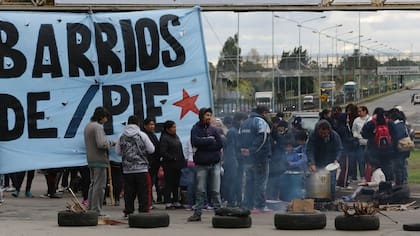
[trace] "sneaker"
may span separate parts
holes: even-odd
[[[344,202],[353,202],[356,200],[350,196],[344,196],[343,199]]]
[[[178,202],[176,202],[172,205],[177,209],[184,209],[185,207]]]
[[[18,196],[19,198],[19,191],[15,190],[14,192],[13,190],[12,196],[17,198]]]
[[[264,208],[260,209],[261,213],[270,213],[274,211],[270,209],[269,209],[266,205]]]
[[[176,209],[175,208],[175,206],[170,203],[167,203],[165,209],[170,210]]]
[[[107,214],[103,213],[99,213],[98,216],[100,218],[109,218],[111,217]]]
[[[114,206],[120,206],[120,201],[116,200],[118,201],[115,201]]]
[[[49,198],[49,195],[47,194],[44,194],[40,195],[40,198]]]
[[[25,192],[25,196],[28,198],[33,198],[33,196],[31,192],[29,191],[27,192]]]
[[[190,205],[185,205],[184,208],[185,206],[185,210],[190,211],[192,210],[192,206]]]
[[[62,197],[56,194],[49,194],[49,196],[48,194],[49,198],[59,199],[62,198]]]
[[[88,204],[88,200],[83,200],[82,203],[82,205],[86,206],[87,208]]]
[[[13,187],[9,187],[11,186],[5,188],[6,193],[7,192],[12,192],[17,190]]]
[[[195,213],[186,220],[189,222],[196,222],[201,221],[201,215],[197,214],[196,214]]]

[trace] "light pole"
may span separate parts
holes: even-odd
[[[297,23],[296,24],[298,28],[298,111],[301,111],[302,107],[301,96],[301,32],[302,24],[307,22],[326,18],[326,16],[324,16],[316,17],[301,21],[298,21],[280,16],[276,15],[273,16],[279,18],[295,23]]]
[[[273,11],[272,14],[272,112],[275,112],[275,93],[274,88],[275,90],[275,73],[274,75],[275,70],[274,53],[274,17],[275,15]]]
[[[340,25],[336,25],[328,27],[318,30],[312,31],[313,33],[317,33],[318,35],[318,55],[317,59],[318,69],[318,83],[319,101],[319,107],[320,111],[322,109],[321,96],[320,90],[321,78],[321,67],[319,61],[321,53],[320,50],[321,42],[320,37],[321,39],[321,35],[324,31],[338,27],[341,27],[342,25],[341,23]]]

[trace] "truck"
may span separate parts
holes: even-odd
[[[273,95],[271,91],[262,91],[260,92],[255,92],[255,101],[257,106],[260,105],[264,105],[270,108],[271,111],[272,105],[273,100],[272,102]]]

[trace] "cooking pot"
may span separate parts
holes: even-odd
[[[330,172],[325,170],[320,170],[322,171],[315,172],[308,175],[305,181],[306,197],[306,198],[321,199],[331,199],[331,181]]]

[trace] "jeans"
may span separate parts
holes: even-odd
[[[265,199],[269,170],[269,160],[263,160],[250,164],[245,164],[245,171],[246,179],[245,194],[243,206],[248,209],[262,209],[266,207]]]
[[[211,200],[215,208],[220,208],[221,202],[220,194],[221,174],[221,166],[220,162],[212,165],[195,165],[196,171],[196,203],[193,208],[196,215],[201,215],[203,207],[207,197],[207,190],[210,191]]]

